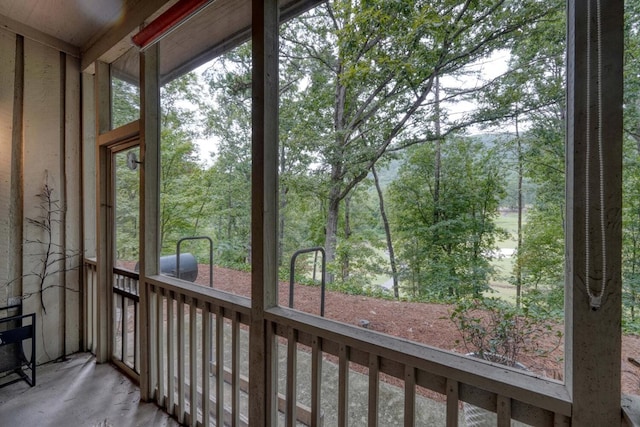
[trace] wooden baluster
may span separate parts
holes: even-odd
[[[211,308],[209,303],[205,303],[202,310],[202,340],[203,344],[202,349],[202,418],[202,427],[206,427],[210,426],[210,373],[211,349],[211,334],[212,330],[211,321]]]
[[[458,427],[459,409],[459,383],[456,381],[451,379],[447,379],[446,385],[447,401],[446,411],[447,415],[446,419],[447,427]]]
[[[377,427],[378,423],[379,388],[379,370],[380,360],[378,356],[374,354],[369,354],[369,375],[368,418],[368,425],[371,427]]]
[[[174,296],[172,292],[167,293],[167,315],[168,319],[167,326],[167,365],[168,387],[167,393],[168,397],[167,410],[171,415],[175,414],[175,370],[174,366],[175,362],[176,346],[176,342],[174,332],[175,328],[174,307]]]
[[[349,367],[349,350],[347,346],[342,343],[339,348],[339,369],[338,412],[338,423],[339,427],[347,427],[348,423],[348,411]]]
[[[415,368],[410,366],[405,366],[405,373],[404,377],[405,391],[404,418],[404,423],[405,427],[413,427],[415,424],[415,388],[416,378]]]
[[[189,343],[190,363],[189,361],[190,373],[190,423],[192,427],[196,427],[197,423],[198,405],[197,386],[198,382],[197,371],[197,319],[197,299],[192,299],[189,306],[189,330],[190,334]]]
[[[286,400],[286,404],[285,425],[289,427],[296,427],[296,403],[297,369],[297,331],[291,327],[288,329],[287,356]]]
[[[180,293],[177,297],[177,309],[178,315],[177,334],[178,346],[177,350],[178,374],[177,381],[178,379],[178,422],[184,423],[185,409],[185,329],[184,296]]]
[[[215,371],[216,381],[216,425],[220,426],[224,425],[224,312],[222,307],[217,307],[216,314],[216,367]]]
[[[159,406],[163,407],[165,404],[165,384],[164,351],[164,314],[163,316],[164,291],[162,288],[158,288],[156,294],[156,311],[157,317],[156,340],[156,354],[157,362],[156,366],[157,370],[157,383],[158,391],[157,402]],[[123,338],[123,359],[126,349],[126,344]],[[123,323],[123,329],[124,327],[125,323]]]
[[[499,395],[497,397],[497,423],[498,427],[511,427],[511,398]]]
[[[312,342],[312,355],[311,378],[311,427],[321,427],[322,423],[321,394],[322,366],[321,343],[322,342],[320,337],[313,337]]]
[[[232,381],[232,427],[238,427],[240,424],[240,347],[240,314],[237,312],[233,312],[232,315]]]

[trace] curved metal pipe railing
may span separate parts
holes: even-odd
[[[325,300],[326,276],[326,257],[324,247],[311,247],[313,248],[302,249],[295,252],[291,257],[290,270],[289,304],[289,308],[293,308],[294,300],[294,283],[295,263],[298,256],[302,254],[316,252],[316,256],[319,251],[322,255],[321,278],[321,300],[320,315],[324,318]],[[315,269],[315,261],[314,263],[314,271]]]

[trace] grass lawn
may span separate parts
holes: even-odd
[[[511,301],[515,301],[516,294],[516,290],[515,286],[509,283],[509,278],[512,274],[514,258],[511,256],[498,256],[491,262],[496,270],[496,274],[491,283],[491,287],[494,292],[487,292],[486,295],[489,296],[499,297]],[[517,212],[508,212],[500,215],[496,220],[496,225],[504,229],[510,234],[508,238],[496,242],[499,249],[509,249],[513,250],[517,248]]]

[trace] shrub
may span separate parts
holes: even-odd
[[[525,355],[544,357],[559,346],[562,338],[562,332],[555,329],[551,318],[525,305],[520,309],[498,298],[476,298],[460,300],[450,314],[450,320],[454,322],[462,338],[462,343],[468,352],[486,360],[503,364],[513,366]],[[460,339],[455,341],[460,344]]]

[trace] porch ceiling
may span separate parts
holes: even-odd
[[[175,30],[170,32],[160,43],[161,52],[160,75],[163,82],[171,80],[205,63],[224,52],[250,39],[251,25],[251,0],[217,0],[208,4],[203,10],[186,21]],[[302,13],[325,0],[280,0],[280,20],[285,21]]]
[[[95,45],[104,44],[103,39],[111,33],[121,34],[117,40],[112,40],[112,45],[118,44],[117,57],[133,45],[130,32],[135,30],[143,20],[150,21],[154,16],[140,16],[140,10],[151,10],[160,13],[178,0],[105,0],[100,2],[81,0],[22,0],[0,2],[0,26],[22,34],[28,33],[33,37],[68,52],[83,57],[83,65],[88,65],[85,55],[89,52],[90,62],[97,58],[110,63],[115,59],[113,53],[105,55],[107,51],[95,53]],[[184,31],[184,26],[172,32],[161,42],[163,59],[161,73],[164,80],[168,80],[207,61],[216,55],[248,39],[250,35],[251,11],[251,0],[213,0],[202,12],[189,20],[188,31]],[[322,2],[321,0],[280,0],[281,20],[288,19]],[[129,70],[119,70],[127,74]],[[125,40],[119,40],[126,34]],[[104,46],[107,50],[113,46]]]
[[[106,1],[98,2],[79,0],[21,0],[0,2],[0,15],[15,21],[79,48],[85,46],[90,43],[92,39],[120,20],[124,11],[122,1]]]

